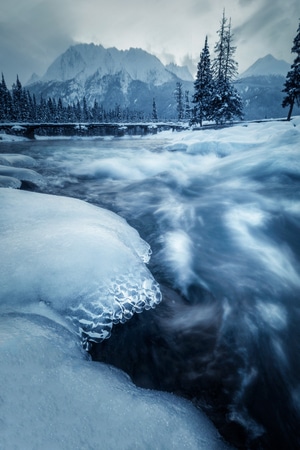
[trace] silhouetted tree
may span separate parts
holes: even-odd
[[[153,98],[152,107],[152,119],[153,121],[157,121],[158,119],[156,104],[155,98]]]
[[[3,73],[2,74],[2,79],[0,85],[0,121],[10,121],[12,118],[12,98],[5,81]]]
[[[296,53],[296,58],[291,66],[291,70],[287,74],[286,79],[283,91],[286,95],[283,100],[282,105],[284,107],[289,106],[289,109],[287,118],[288,122],[291,118],[292,113],[295,102],[297,102],[297,105],[300,106],[300,22],[299,24],[296,37],[294,38],[293,45],[291,51],[292,53]]]
[[[23,120],[22,119],[22,102],[23,98],[22,91],[22,85],[19,79],[18,75],[17,74],[16,84],[15,82],[12,86],[12,120],[19,121]]]

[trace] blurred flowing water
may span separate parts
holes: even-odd
[[[165,139],[116,139],[84,141],[67,140],[12,143],[2,144],[3,151],[26,154],[37,160],[36,170],[46,178],[47,185],[43,192],[79,198],[114,211],[126,219],[151,246],[153,252],[149,267],[162,289],[163,302],[156,310],[137,315],[124,325],[116,325],[110,339],[94,346],[91,353],[95,359],[114,364],[128,372],[134,382],[140,386],[175,392],[190,399],[208,413],[226,439],[239,448],[288,449],[300,448],[300,308],[300,170],[299,155],[292,149],[267,151],[262,147],[241,150],[225,148],[193,154],[182,151],[169,151]]]

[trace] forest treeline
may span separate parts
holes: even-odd
[[[0,85],[0,122],[43,123],[74,123],[79,122],[83,123],[102,122],[130,122],[145,121],[151,119],[142,111],[133,111],[126,108],[122,108],[116,103],[113,108],[107,110],[95,100],[92,107],[88,106],[85,96],[81,102],[77,101],[76,103],[64,105],[62,99],[48,98],[47,100],[42,97],[37,101],[35,95],[31,95],[30,91],[22,86],[18,76],[10,92],[7,86],[5,80],[3,73]]]

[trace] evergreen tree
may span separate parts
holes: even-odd
[[[87,104],[86,98],[84,95],[83,100],[83,105],[82,112],[83,118],[83,122],[87,123],[88,121],[89,123],[89,112]]]
[[[287,118],[288,122],[291,118],[292,113],[295,102],[297,102],[297,105],[300,106],[300,21],[299,24],[296,37],[294,38],[293,45],[291,52],[296,54],[296,58],[291,66],[291,70],[287,74],[286,79],[283,91],[286,95],[283,100],[282,105],[284,107],[289,106],[289,109]]]
[[[46,100],[42,97],[41,96],[39,105],[37,109],[38,113],[37,118],[38,116],[38,122],[45,123],[47,123],[48,120],[47,115],[47,105]]]
[[[178,116],[178,120],[180,121],[184,119],[184,104],[183,97],[182,84],[181,82],[177,82],[176,84],[176,88],[174,92],[174,94],[176,102],[177,112]]]
[[[56,108],[55,101],[49,97],[47,103],[46,121],[49,122],[55,122]]]
[[[34,94],[32,98],[29,91],[25,91],[27,92],[28,113],[28,121],[30,122],[34,122],[36,121],[37,113],[37,108],[35,95]]]
[[[190,103],[189,90],[186,90],[185,93],[185,99],[184,112],[184,116],[185,120],[189,121],[191,116],[191,110]]]
[[[66,110],[66,121],[70,123],[75,122],[74,105],[72,107],[69,103]]]
[[[2,74],[2,79],[0,85],[0,121],[8,121],[12,120],[12,100],[11,95],[6,85],[6,84],[3,73]]]
[[[80,103],[78,99],[76,105],[72,106],[74,107],[74,112],[76,120],[76,121],[81,122],[82,118],[82,113]]]
[[[57,104],[57,114],[56,112],[57,121],[58,123],[62,123],[66,121],[66,117],[65,110],[63,106],[61,98],[59,98]]]
[[[204,47],[200,55],[200,59],[197,66],[197,71],[196,78],[194,84],[194,91],[193,100],[192,100],[195,105],[193,112],[192,123],[199,123],[201,127],[204,119],[209,120],[212,118],[211,111],[211,106],[213,98],[214,90],[214,83],[212,74],[209,49],[207,36],[206,35]]]
[[[152,119],[153,121],[157,121],[158,120],[157,111],[155,98],[153,98],[152,109]]]
[[[23,120],[22,119],[22,106],[23,92],[22,85],[19,79],[18,75],[17,74],[16,84],[15,82],[12,86],[12,120],[19,121]]]
[[[213,62],[212,67],[213,76],[215,81],[215,87],[212,104],[212,118],[218,123],[223,123],[227,121],[232,121],[234,117],[243,118],[243,108],[241,98],[232,83],[237,73],[238,64],[234,59],[234,54],[237,48],[232,45],[233,37],[231,30],[231,21],[228,22],[227,18],[225,16],[225,11],[223,11],[223,15],[218,33],[219,39],[215,46],[215,52],[216,56]]]

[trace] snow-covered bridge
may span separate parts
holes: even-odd
[[[0,125],[0,129],[8,134],[19,135],[34,139],[36,135],[45,136],[112,136],[137,135],[156,134],[157,132],[170,129],[179,131],[185,128],[182,124],[170,123],[17,123],[4,123]]]

